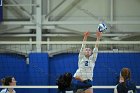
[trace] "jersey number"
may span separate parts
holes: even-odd
[[[85,61],[85,66],[88,66],[88,61]]]

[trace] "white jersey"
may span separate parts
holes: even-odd
[[[9,89],[2,89],[0,93],[11,93],[7,90]],[[14,91],[13,89],[12,93],[16,93],[15,89]]]
[[[98,52],[98,48],[94,48],[93,50],[93,54],[89,57],[89,59],[86,58],[83,52],[83,49],[85,48],[82,47],[79,54],[78,68],[75,74],[74,73],[74,77],[79,76],[84,80],[88,79],[92,80],[93,76],[93,71],[95,64],[95,62],[97,58]]]

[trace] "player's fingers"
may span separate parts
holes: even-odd
[[[89,34],[91,33],[87,32],[87,36],[91,35]]]
[[[84,36],[89,36],[89,32],[84,32]]]

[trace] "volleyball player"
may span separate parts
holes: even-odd
[[[78,64],[78,68],[75,74],[74,75],[75,79],[77,79],[78,81],[79,77],[83,79],[84,80],[90,79],[92,82],[93,78],[93,71],[95,64],[96,58],[97,60],[98,50],[98,42],[101,38],[102,36],[102,32],[98,31],[96,33],[96,37],[97,37],[95,46],[93,50],[90,49],[92,48],[86,48],[86,43],[85,45],[88,35],[89,37],[89,32],[85,32],[84,35],[82,46],[80,50]],[[85,93],[93,93],[93,89],[91,88],[90,88],[86,90],[85,89]]]
[[[129,68],[122,68],[121,72],[120,73],[120,78],[119,82],[120,82],[117,86],[117,93],[136,93],[136,87],[135,83],[131,80],[131,72]]]
[[[1,82],[3,86],[16,86],[16,81],[14,77],[8,76],[6,77],[2,79],[1,78]],[[0,93],[16,93],[16,91],[12,88],[5,88],[7,89],[2,89]]]

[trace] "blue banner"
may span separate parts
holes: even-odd
[[[3,11],[2,4],[2,0],[0,0],[0,23],[3,19]]]

